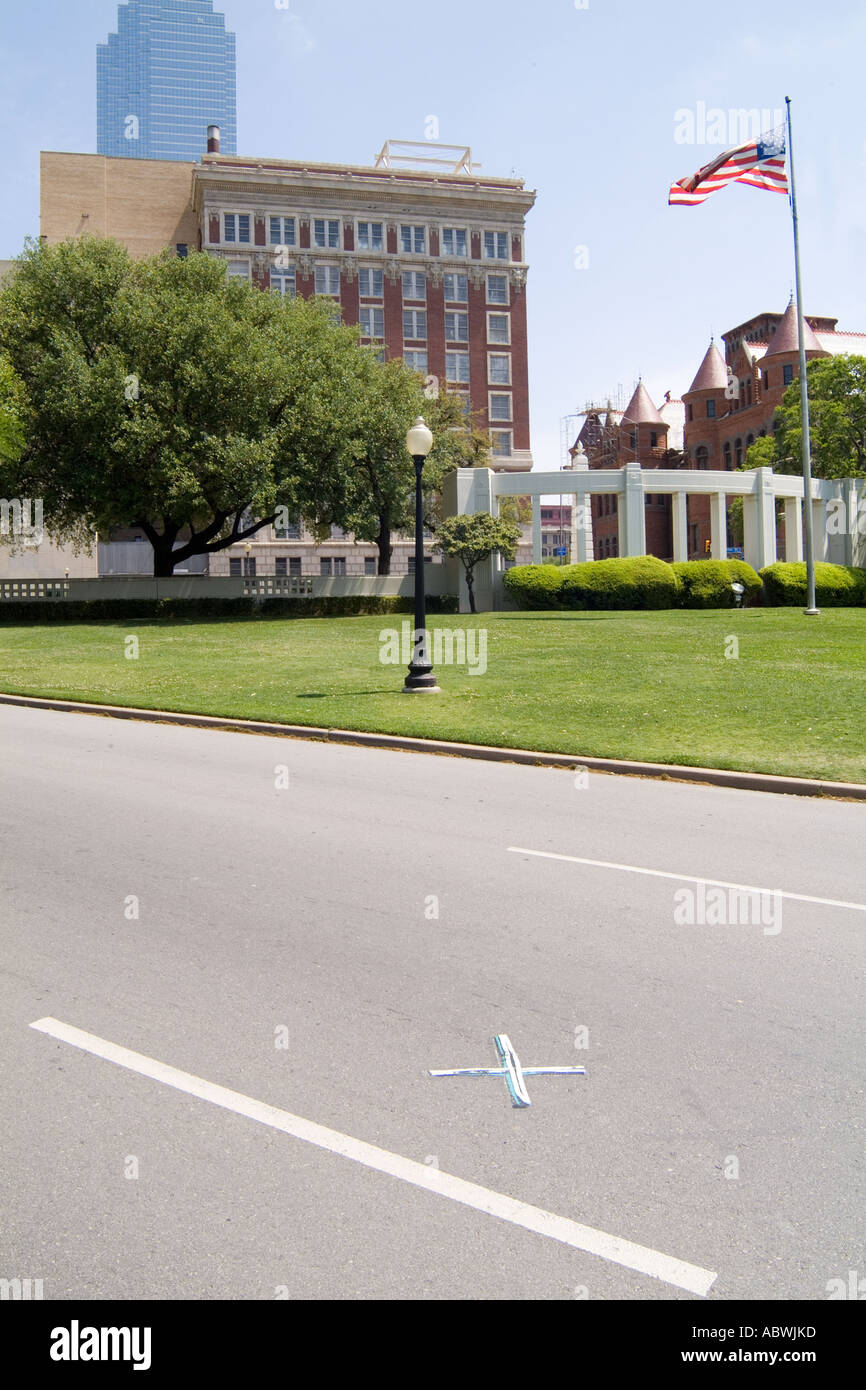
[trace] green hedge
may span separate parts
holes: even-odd
[[[563,608],[597,610],[667,609],[677,606],[679,594],[679,582],[671,566],[652,555],[585,562],[564,567],[559,599]]]
[[[138,619],[143,620],[204,619],[218,617],[258,619],[310,618],[415,613],[413,596],[372,596],[354,595],[342,597],[303,598],[262,598],[250,597],[234,599],[206,598],[180,599],[17,601],[0,602],[0,624],[19,625]],[[459,611],[456,595],[427,597],[427,612],[433,614],[450,614]]]
[[[671,566],[680,583],[679,605],[685,608],[723,608],[736,606],[736,596],[731,587],[732,582],[741,583],[746,591],[742,596],[744,606],[749,603],[761,603],[762,583],[758,574],[750,565],[738,560],[715,561],[710,559],[687,562],[677,562]]]
[[[841,606],[845,607],[866,606],[866,569],[819,563],[815,564],[816,602],[819,607]],[[764,601],[767,606],[804,606],[807,600],[806,571],[805,563],[780,563],[763,568],[760,574],[764,587]]]
[[[559,607],[559,595],[565,568],[549,565],[522,565],[506,570],[504,577],[504,586],[507,593],[521,610],[547,610]]]

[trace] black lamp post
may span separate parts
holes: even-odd
[[[433,446],[433,436],[422,417],[418,417],[412,428],[407,432],[406,444],[415,464],[416,486],[415,603],[415,629],[413,637],[413,654],[402,693],[438,693],[439,689],[429,657],[429,641],[426,627],[422,476],[424,463]]]

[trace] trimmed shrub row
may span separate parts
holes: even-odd
[[[737,582],[744,586],[743,605],[762,603],[766,606],[803,606],[806,601],[806,568],[804,563],[778,563],[763,569],[759,575],[750,565],[738,560],[719,561],[703,560],[670,565],[652,556],[597,561],[569,566],[535,565],[514,567],[504,574],[505,591],[520,610],[591,609],[628,610],[686,608],[729,608],[737,605],[732,583]],[[866,606],[866,569],[818,563],[816,567],[816,600],[819,607],[842,606]]]
[[[724,561],[702,560],[676,563],[671,566],[681,586],[678,606],[686,608],[720,608],[736,606],[736,595],[730,586],[736,581],[744,586],[745,592],[742,596],[743,605],[761,602],[762,582],[755,570],[743,561],[732,560]]]
[[[300,597],[219,599],[215,598],[131,600],[77,600],[0,602],[0,623],[19,625],[137,619],[150,620],[195,620],[214,617],[232,617],[246,619],[310,618],[415,613],[413,596],[355,596],[304,598]],[[457,613],[458,598],[448,595],[427,597],[427,612],[435,614]]]
[[[615,610],[734,607],[737,602],[731,583],[739,581],[744,587],[743,603],[759,602],[762,591],[761,579],[752,567],[741,561],[698,561],[669,565],[653,556],[611,559],[559,567],[548,565],[517,566],[507,571],[504,578],[506,591],[519,609],[556,609]]]
[[[558,596],[560,606],[564,608],[589,610],[664,609],[676,606],[678,583],[671,567],[652,555],[581,563],[563,567],[560,571],[562,578]]]
[[[819,607],[842,606],[866,606],[866,569],[819,563],[815,565],[816,602]],[[763,569],[761,573],[764,589],[764,601],[767,606],[804,606],[807,598],[806,567],[804,562],[796,563],[777,563]]]

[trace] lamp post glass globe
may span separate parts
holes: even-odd
[[[415,627],[412,658],[402,693],[440,693],[429,657],[429,641],[426,626],[426,610],[425,593],[422,477],[424,461],[433,447],[433,436],[422,417],[418,417],[406,437],[407,450],[413,458],[416,478],[415,577]]]

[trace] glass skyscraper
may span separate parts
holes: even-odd
[[[130,0],[118,7],[118,31],[97,47],[97,152],[101,155],[164,160],[198,161],[207,148],[207,125],[215,124],[221,127],[221,150],[227,154],[237,154],[235,34],[226,31],[224,16],[213,11],[213,0]]]

